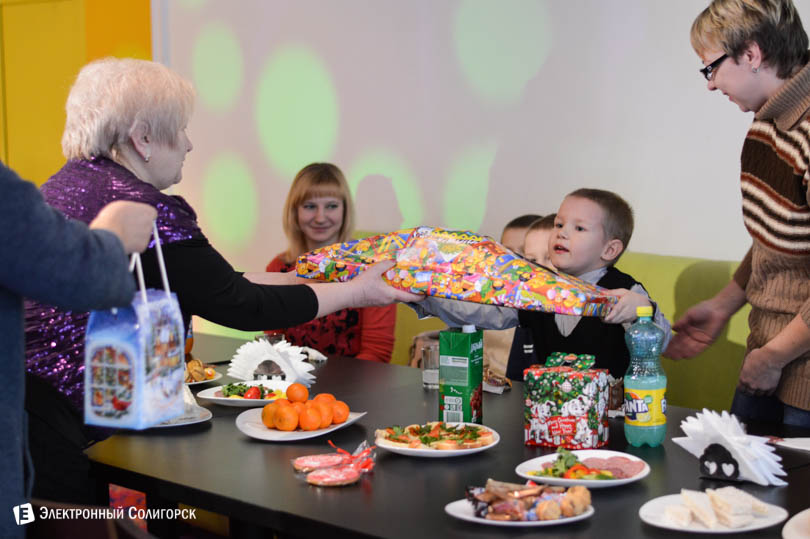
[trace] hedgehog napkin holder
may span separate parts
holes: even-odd
[[[765,486],[769,485],[782,486],[788,484],[778,476],[786,475],[781,464],[781,458],[776,453],[766,437],[754,436],[746,434],[744,427],[735,416],[725,411],[719,413],[704,409],[702,413],[697,413],[695,417],[687,417],[680,425],[686,437],[673,438],[673,442],[687,450],[699,459],[699,476],[715,480],[732,481],[749,481]]]

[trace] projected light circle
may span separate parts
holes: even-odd
[[[544,3],[533,0],[513,0],[509,2],[495,2],[472,0],[462,0],[454,16],[452,32],[455,50],[462,71],[476,93],[485,99],[500,104],[514,103],[519,99],[527,82],[535,76],[547,58],[551,44],[550,24]]]
[[[205,6],[208,2],[208,0],[181,0],[181,4],[187,9],[192,10],[201,8]]]
[[[423,213],[422,201],[419,194],[420,190],[415,174],[401,157],[388,150],[373,150],[359,157],[351,168],[347,181],[349,182],[352,193],[356,197],[358,185],[364,177],[374,175],[379,175],[390,179],[402,217],[401,229],[422,225]],[[384,204],[387,201],[379,201]]]
[[[493,145],[469,148],[457,156],[451,165],[448,175],[443,199],[444,221],[448,228],[479,231],[484,218],[489,187],[490,170],[494,161],[496,152]]]
[[[336,90],[327,69],[319,58],[309,50],[298,48],[288,48],[273,56],[261,72],[257,94],[256,119],[261,145],[267,158],[276,169],[290,182],[298,171],[311,162],[328,161],[333,153],[337,138],[339,117]]]
[[[257,223],[258,209],[257,205],[258,195],[255,181],[248,166],[238,154],[226,152],[214,157],[206,169],[203,178],[203,214],[206,218],[206,234],[211,235],[214,244],[236,249],[245,247],[251,240]]]
[[[192,70],[195,85],[202,102],[209,107],[216,110],[224,110],[230,107],[235,101],[243,84],[243,55],[236,36],[227,26],[220,24],[208,24],[198,35],[193,49]]]

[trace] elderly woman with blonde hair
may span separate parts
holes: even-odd
[[[341,170],[332,163],[312,163],[300,170],[294,179],[283,209],[283,227],[289,243],[288,249],[272,260],[265,269],[269,272],[291,272],[295,270],[296,259],[303,253],[334,243],[346,241],[353,230],[354,212],[350,189]],[[390,362],[393,347],[396,316],[396,305],[343,309],[312,321],[268,333],[283,333],[286,339],[295,345],[312,347],[325,353],[373,361]]]
[[[130,200],[147,203],[157,209],[157,225],[169,278],[187,325],[192,314],[240,330],[262,330],[299,324],[347,307],[391,304],[395,300],[411,301],[419,298],[385,285],[380,276],[391,264],[378,264],[350,283],[324,284],[301,283],[293,274],[239,273],[212,247],[198,225],[196,213],[184,199],[162,191],[181,181],[185,155],[194,148],[185,130],[192,113],[195,93],[191,83],[161,64],[142,60],[109,58],[92,62],[81,70],[69,94],[66,107],[67,118],[62,143],[67,163],[41,187],[45,201],[69,217],[89,223],[104,205],[113,200]],[[48,499],[73,502],[92,502],[93,488],[87,476],[89,465],[81,450],[104,434],[83,426],[83,348],[87,313],[63,310],[30,301],[26,306],[26,407],[29,413],[32,454],[37,469],[34,496]],[[155,251],[152,244],[142,257],[147,286],[159,289],[161,281]]]

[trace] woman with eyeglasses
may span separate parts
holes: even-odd
[[[714,0],[693,22],[690,42],[705,66],[702,71],[710,91],[719,90],[743,111],[756,113],[743,145],[741,157],[741,181],[744,221],[753,243],[729,284],[715,296],[690,308],[672,328],[677,331],[665,354],[674,359],[693,357],[713,343],[732,315],[747,303],[751,305],[747,348],[731,410],[743,420],[761,420],[810,427],[810,213],[808,183],[810,176],[810,67],[808,63],[808,38],[792,0]]]

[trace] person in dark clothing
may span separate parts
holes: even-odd
[[[4,382],[4,389],[0,394],[0,433],[0,475],[3,479],[3,487],[0,491],[0,537],[24,537],[26,528],[15,523],[12,508],[30,500],[32,473],[27,434],[28,419],[24,410],[24,348],[23,297],[35,298],[65,308],[85,309],[124,306],[132,300],[135,286],[127,267],[126,253],[140,251],[146,248],[156,211],[147,205],[130,202],[116,202],[104,208],[89,226],[66,218],[46,204],[33,184],[22,180],[0,162],[0,261],[0,374]]]
[[[108,58],[91,62],[82,69],[69,93],[62,144],[67,163],[41,187],[46,201],[67,216],[87,223],[93,219],[100,208],[112,200],[132,200],[146,203],[157,209],[157,224],[170,285],[177,296],[186,327],[194,314],[218,324],[250,332],[296,325],[344,308],[385,305],[398,300],[413,301],[420,297],[387,286],[380,277],[392,263],[375,265],[352,282],[321,284],[298,278],[292,273],[238,273],[210,243],[199,227],[195,210],[181,197],[162,192],[181,180],[185,156],[193,147],[185,131],[193,109],[194,91],[192,84],[162,64],[144,60]],[[79,503],[92,501],[93,487],[87,476],[88,462],[82,450],[108,433],[83,426],[84,328],[89,314],[83,310],[69,311],[38,302],[26,304],[26,365],[33,396],[26,404],[32,420],[31,440],[54,440],[40,446],[34,464],[40,464],[33,494],[50,500]],[[142,258],[146,287],[163,288],[153,240]]]

